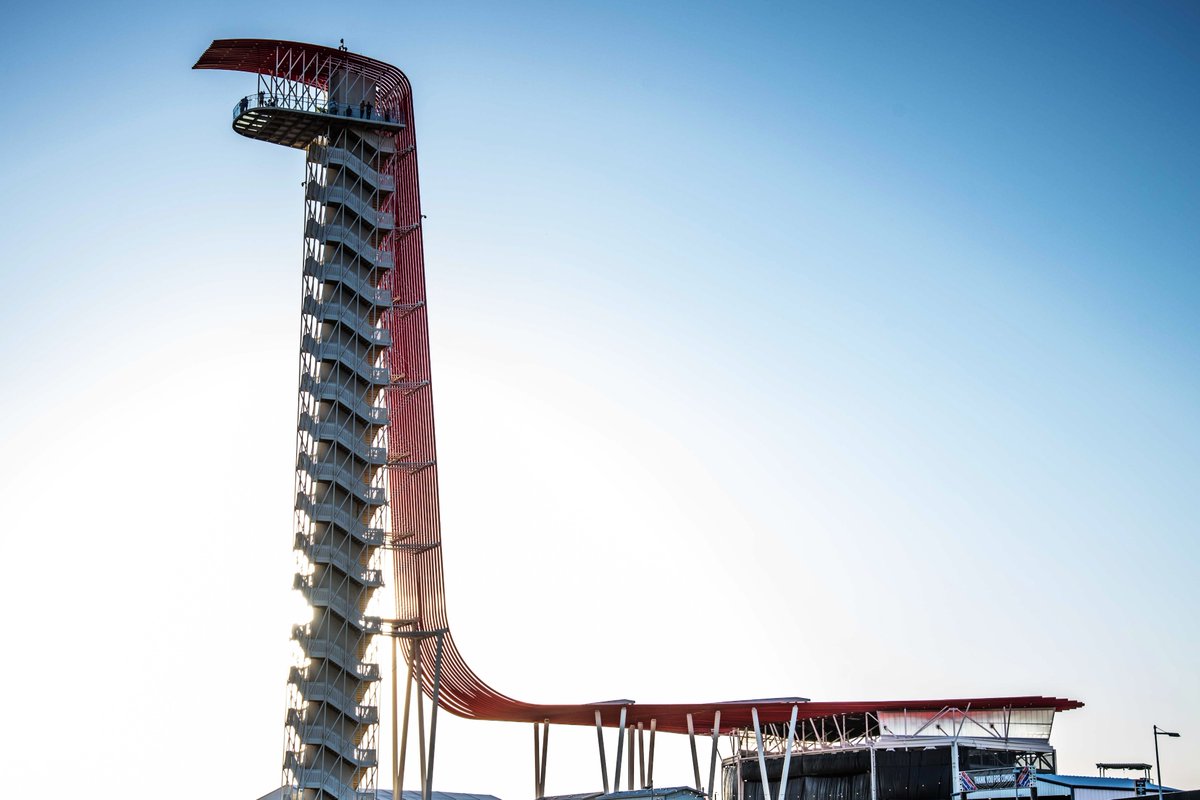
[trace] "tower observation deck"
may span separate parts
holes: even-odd
[[[847,735],[846,715],[880,715],[897,711],[943,713],[946,708],[1067,710],[1082,705],[1076,701],[1038,696],[953,700],[811,703],[802,698],[671,704],[635,704],[632,700],[556,705],[523,703],[494,690],[469,668],[450,634],[444,589],[417,157],[409,80],[393,66],[336,48],[276,40],[215,40],[194,67],[255,73],[258,89],[235,102],[231,127],[245,137],[301,150],[306,154],[302,316],[296,461],[295,548],[304,558],[294,584],[311,607],[311,620],[292,629],[304,659],[289,672],[282,795],[289,800],[370,800],[376,793],[380,666],[371,660],[373,638],[388,635],[392,643],[393,748],[393,787],[399,791],[404,771],[410,699],[405,689],[403,737],[398,731],[396,701],[400,651],[417,694],[423,796],[431,798],[438,708],[469,718],[534,723],[536,789],[544,794],[546,745],[549,723],[597,726],[602,777],[608,790],[603,728],[617,728],[614,786],[621,786],[623,741],[629,742],[627,786],[633,788],[633,733],[650,730],[650,770],[642,785],[653,785],[654,732],[689,734],[697,789],[703,788],[694,733],[713,734],[707,792],[714,793],[717,735],[755,730],[762,751],[763,731],[790,722],[789,749],[796,725],[825,720]],[[387,582],[395,609],[387,620],[366,614],[372,595]],[[423,724],[423,696],[431,701],[427,749]],[[880,725],[864,722],[862,737]]]

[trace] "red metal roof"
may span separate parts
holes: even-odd
[[[480,718],[532,722],[546,720],[559,724],[595,725],[595,711],[600,710],[604,726],[618,726],[621,707],[627,707],[626,724],[644,723],[647,728],[653,719],[659,731],[687,733],[687,714],[692,714],[696,732],[711,731],[715,712],[721,711],[721,731],[752,727],[751,708],[756,709],[761,723],[787,723],[794,705],[798,707],[798,719],[805,719],[885,711],[936,712],[946,708],[981,710],[1009,708],[1019,709],[1048,708],[1064,711],[1083,707],[1083,702],[1062,698],[1035,696],[967,698],[897,701],[845,701],[799,702],[783,699],[704,703],[649,704],[615,702],[611,703],[572,705],[522,705],[521,711],[511,707],[494,716],[485,715]]]
[[[384,96],[396,93],[400,97],[406,96],[411,89],[407,77],[396,67],[361,55],[325,46],[281,40],[253,39],[214,40],[192,68],[240,71],[286,78],[326,89],[329,71],[312,69],[315,62],[326,62],[369,78],[376,84],[378,92]]]

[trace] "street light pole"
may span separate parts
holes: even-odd
[[[1155,759],[1156,757],[1156,770],[1158,789],[1158,799],[1162,800],[1163,796],[1163,791],[1161,777],[1161,769],[1159,755],[1158,737],[1163,736],[1167,736],[1173,738],[1180,738],[1179,732],[1172,732],[1160,729],[1154,724]]]

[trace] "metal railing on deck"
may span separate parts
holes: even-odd
[[[233,109],[232,115],[235,120],[252,109],[265,108],[278,108],[380,123],[400,127],[404,124],[397,114],[387,109],[382,110],[375,108],[373,103],[362,102],[357,104],[341,103],[331,100],[303,95],[283,95],[260,91],[240,99]]]

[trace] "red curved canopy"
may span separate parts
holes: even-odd
[[[815,719],[840,715],[885,712],[938,712],[948,708],[977,711],[1005,709],[1052,709],[1062,711],[1083,707],[1081,702],[1062,698],[1035,696],[936,699],[908,701],[845,701],[798,702],[792,698],[706,703],[664,704],[642,704],[617,701],[610,703],[571,705],[537,705],[520,704],[521,710],[510,709],[502,716],[486,718],[510,721],[537,722],[545,720],[558,724],[595,725],[595,711],[600,710],[604,726],[619,726],[621,708],[626,708],[626,725],[643,723],[646,728],[654,720],[658,731],[688,733],[687,715],[692,714],[695,731],[711,732],[716,711],[720,711],[721,733],[752,727],[751,709],[756,709],[761,724],[788,723],[793,706],[798,707],[798,720]]]
[[[211,69],[247,72],[284,78],[326,89],[329,76],[328,64],[368,78],[376,84],[378,92],[383,96],[401,96],[409,94],[410,85],[407,78],[397,67],[357,54],[326,46],[282,40],[254,39],[226,39],[214,41],[198,60],[192,69]]]

